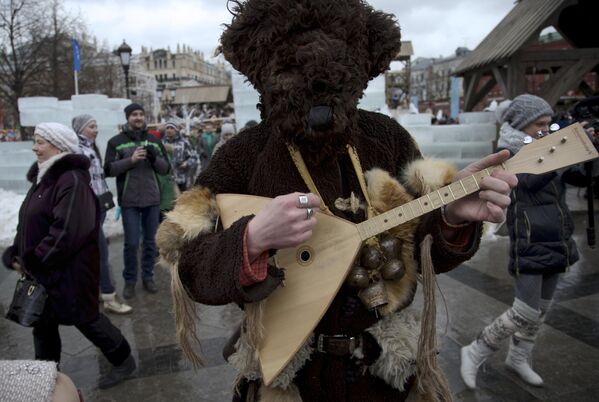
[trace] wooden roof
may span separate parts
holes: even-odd
[[[180,87],[176,89],[174,104],[192,104],[215,103],[225,103],[229,101],[231,97],[231,86],[195,86],[193,87]]]
[[[395,56],[394,61],[402,61],[409,60],[412,55],[414,54],[412,42],[410,41],[401,41],[401,45],[400,52]]]
[[[466,72],[491,64],[501,62],[509,58],[527,43],[529,39],[541,29],[546,27],[553,14],[569,0],[520,0],[517,4],[499,24],[489,33],[476,49],[467,55],[454,74],[461,75]]]

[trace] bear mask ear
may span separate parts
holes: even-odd
[[[395,20],[393,15],[384,13],[379,11],[371,11],[367,19],[368,41],[370,59],[369,72],[369,78],[372,79],[388,69],[390,63],[399,52],[401,45],[401,37],[400,28]]]
[[[234,16],[231,24],[225,25],[226,28],[222,34],[220,40],[220,45],[217,51],[223,54],[226,60],[230,62],[232,66],[243,74],[248,78],[249,82],[256,86],[258,66],[265,58],[264,52],[260,51],[261,47],[257,46],[257,42],[264,39],[261,33],[256,31],[256,27],[258,26],[262,11],[259,7],[253,7],[241,1],[230,1],[235,5],[231,12]],[[255,2],[260,6],[263,2]]]

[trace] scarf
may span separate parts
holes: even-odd
[[[62,152],[58,154],[51,157],[47,160],[43,162],[38,162],[38,173],[36,181],[36,185],[40,183],[43,177],[49,169],[54,164],[65,156],[71,153],[69,152]]]
[[[498,148],[502,148],[507,149],[513,154],[515,154],[525,145],[524,140],[527,134],[510,126],[508,122],[504,122],[500,129],[500,134],[498,144]]]

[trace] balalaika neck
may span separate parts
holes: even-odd
[[[357,225],[360,236],[364,240],[368,239],[425,214],[480,190],[480,184],[484,178],[490,175],[493,168],[488,168],[423,196],[365,221]]]

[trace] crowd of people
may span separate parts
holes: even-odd
[[[11,129],[0,129],[0,142],[13,142],[20,141],[20,136],[17,130]]]

